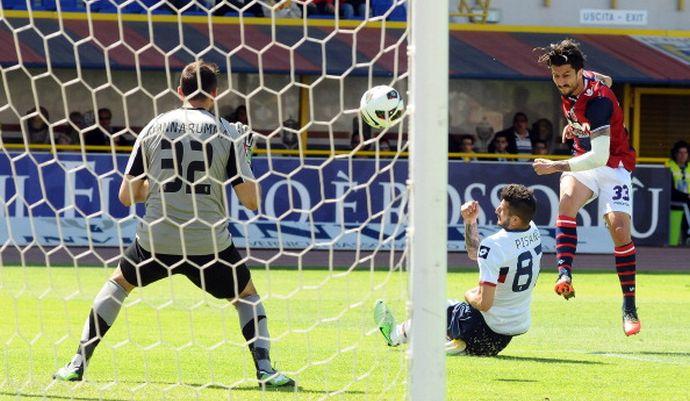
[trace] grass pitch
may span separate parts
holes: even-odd
[[[253,276],[259,292],[270,297],[265,301],[273,342],[272,357],[278,368],[297,379],[301,388],[296,392],[260,392],[255,385],[253,365],[240,332],[235,309],[226,302],[210,298],[180,276],[132,292],[116,323],[94,355],[84,383],[54,383],[49,376],[73,355],[91,301],[112,270],[100,268],[38,268],[0,267],[0,342],[3,347],[0,368],[0,400],[321,400],[401,400],[405,398],[405,348],[388,349],[374,326],[371,308],[376,298],[385,298],[402,319],[407,290],[406,275],[398,272],[336,271],[253,270]],[[690,369],[690,332],[686,315],[690,301],[690,276],[686,274],[638,274],[638,307],[643,324],[642,335],[626,338],[621,329],[620,290],[615,273],[575,273],[576,299],[566,302],[552,294],[553,273],[545,271],[539,281],[534,300],[532,330],[514,340],[498,358],[447,357],[448,400],[688,400],[688,373]],[[457,298],[478,281],[476,271],[448,274],[448,297]]]

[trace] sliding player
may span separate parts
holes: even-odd
[[[501,190],[501,201],[495,212],[501,230],[479,242],[477,223],[479,208],[477,202],[466,202],[461,209],[465,224],[465,238],[467,251],[470,258],[478,262],[480,277],[479,285],[465,292],[465,302],[450,301],[447,310],[447,353],[489,356],[495,356],[505,348],[513,337],[527,332],[531,323],[530,307],[534,288],[539,274],[542,252],[540,232],[531,220],[536,212],[536,202],[532,191],[521,185],[511,184]],[[397,346],[409,341],[410,319],[397,325],[394,316],[384,302],[380,300],[375,305],[374,315],[376,323],[389,346]]]

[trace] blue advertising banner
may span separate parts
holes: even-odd
[[[236,245],[241,247],[293,249],[319,248],[324,249],[401,249],[405,244],[408,160],[342,159],[255,158],[253,168],[256,176],[260,179],[263,195],[260,211],[256,214],[243,208],[232,194],[228,197],[230,229]],[[21,246],[36,244],[46,246],[126,246],[134,240],[136,225],[144,212],[143,204],[128,209],[119,202],[117,195],[127,156],[121,155],[63,153],[56,155],[45,153],[0,154],[0,243]],[[460,206],[464,201],[477,200],[481,207],[479,221],[481,235],[489,235],[496,231],[494,210],[499,202],[499,192],[503,185],[515,182],[527,185],[535,191],[539,205],[535,221],[542,229],[545,251],[555,250],[555,224],[558,201],[558,176],[537,176],[527,163],[493,163],[452,161],[449,167],[449,205],[448,250],[465,250]],[[662,167],[641,167],[634,173],[633,190],[634,208],[645,212],[634,214],[634,235],[638,244],[662,245],[667,237],[668,206],[670,201],[668,173]],[[584,252],[611,252],[612,246],[596,200],[581,211],[579,218],[581,235],[578,250]]]

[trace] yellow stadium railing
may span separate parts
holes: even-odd
[[[274,156],[332,157],[350,155],[357,157],[373,157],[377,156],[386,158],[399,157],[408,157],[408,152],[365,150],[357,150],[297,149],[292,150],[284,149],[271,149],[270,154]],[[87,145],[89,146],[71,145],[33,144],[29,145],[19,144],[1,144],[0,149],[14,150],[55,152],[62,151],[97,152],[109,152],[113,151],[125,153],[131,152],[132,146]],[[449,159],[475,159],[480,160],[495,159],[499,157],[507,159],[531,159],[542,158],[552,160],[563,160],[572,157],[567,155],[547,155],[513,154],[473,153],[452,152],[448,153]],[[645,164],[663,164],[669,159],[661,157],[638,157],[638,163]],[[255,149],[255,155],[266,155],[270,151],[263,149]]]

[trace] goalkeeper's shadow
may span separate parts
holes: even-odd
[[[332,395],[337,394],[367,394],[363,391],[357,390],[320,390],[305,388],[301,386],[291,387],[287,387],[269,388],[264,390],[258,387],[258,385],[247,385],[231,386],[220,384],[204,384],[188,382],[176,382],[154,381],[149,381],[145,382],[141,381],[134,381],[130,383],[143,384],[156,384],[169,386],[174,385],[181,385],[205,389],[231,391],[250,392],[275,392],[292,393],[294,392],[306,394],[328,394]],[[123,400],[108,400],[111,401],[125,401]]]
[[[9,396],[25,398],[32,398],[54,400],[66,400],[89,401],[128,401],[128,400],[116,398],[105,398],[101,396],[95,397],[80,397],[71,395],[69,396],[65,396],[49,394],[35,394],[23,392],[10,392],[0,391],[0,396]]]

